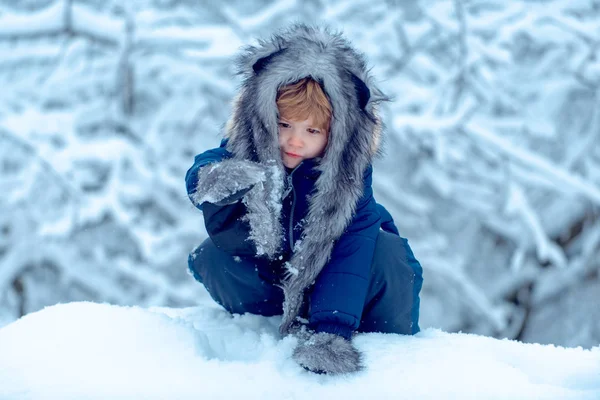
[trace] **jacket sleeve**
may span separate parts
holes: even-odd
[[[311,293],[309,317],[310,326],[318,332],[325,332],[337,334],[349,338],[354,330],[359,326],[368,288],[371,266],[377,239],[381,224],[381,218],[372,192],[372,166],[365,171],[364,182],[365,186],[363,197],[359,200],[354,218],[344,234],[340,238],[334,246],[330,260],[318,277]]]
[[[188,196],[194,205],[203,212],[205,228],[209,236],[218,248],[232,255],[243,256],[252,256],[256,254],[256,248],[252,241],[246,240],[249,236],[250,228],[248,222],[243,218],[247,211],[243,202],[233,202],[229,198],[218,204],[206,202],[196,205],[191,196],[196,192],[198,171],[203,167],[210,164],[219,162],[232,157],[232,154],[225,149],[227,141],[223,140],[219,148],[209,150],[196,156],[193,166],[187,171],[185,179]],[[246,191],[240,191],[234,195],[241,198]]]
[[[185,178],[187,191],[189,199],[198,209],[203,210],[203,204],[197,204],[192,200],[192,196],[196,191],[198,183],[198,171],[203,167],[209,164],[215,163],[232,157],[232,154],[225,149],[226,142],[228,141],[224,140],[221,143],[220,147],[208,150],[195,156],[194,164],[187,171]]]

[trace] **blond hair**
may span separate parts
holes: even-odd
[[[332,112],[332,107],[323,90],[319,84],[311,78],[304,78],[296,82],[285,86],[279,89],[276,101],[280,116],[288,120],[297,121],[302,121],[312,117],[315,126],[325,131],[329,131]]]

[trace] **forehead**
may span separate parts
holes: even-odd
[[[288,113],[287,115],[282,113],[281,118],[292,122],[302,123],[313,124],[314,120],[313,116],[309,115],[306,117],[290,114]]]

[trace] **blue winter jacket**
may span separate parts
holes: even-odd
[[[364,175],[364,194],[358,203],[354,217],[345,232],[338,240],[333,249],[329,263],[324,267],[314,284],[308,291],[309,301],[308,315],[310,326],[318,332],[334,333],[349,338],[352,332],[359,326],[367,293],[372,262],[376,241],[380,228],[397,235],[398,231],[389,213],[374,200],[372,186],[372,168],[369,166]],[[314,169],[315,164],[314,160],[306,160],[292,171],[288,171],[287,177],[289,190],[282,203],[282,222],[284,234],[283,253],[279,263],[287,261],[291,257],[294,245],[302,236],[302,221],[308,211],[308,197],[312,192],[320,172]],[[249,226],[239,219],[244,215],[245,207],[241,201],[231,205],[217,206],[207,203],[196,206],[203,211],[207,230],[216,245],[233,255],[253,256],[257,253],[248,239]],[[190,199],[196,188],[198,170],[204,166],[233,156],[225,149],[226,141],[222,141],[221,147],[209,150],[196,156],[194,164],[186,174],[187,191]]]

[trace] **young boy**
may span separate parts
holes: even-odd
[[[190,200],[203,212],[209,238],[189,255],[189,267],[195,278],[203,283],[215,301],[232,313],[253,313],[267,316],[283,314],[280,330],[282,334],[295,334],[299,339],[293,358],[308,371],[331,374],[353,372],[362,368],[360,354],[351,341],[353,332],[418,333],[419,293],[422,283],[422,270],[405,239],[400,237],[389,213],[373,199],[371,161],[378,151],[381,124],[376,112],[377,103],[387,100],[373,84],[362,57],[338,33],[297,25],[247,50],[239,57],[239,70],[244,79],[221,147],[199,154],[185,177]]]

